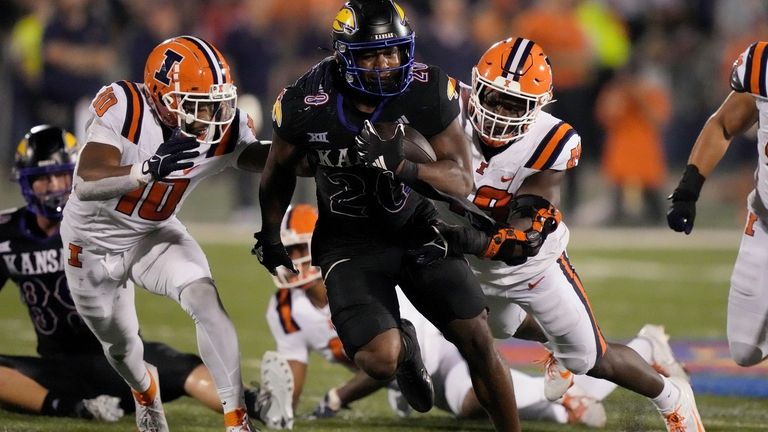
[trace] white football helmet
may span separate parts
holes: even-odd
[[[276,270],[276,275],[272,276],[275,284],[280,288],[294,288],[299,287],[308,288],[310,283],[321,278],[320,268],[311,265],[311,239],[318,216],[317,210],[313,206],[306,204],[299,204],[289,208],[285,215],[281,224],[281,241],[291,255],[292,247],[305,246],[305,252],[300,257],[292,258],[293,264],[300,274],[295,274],[283,266],[279,266]]]

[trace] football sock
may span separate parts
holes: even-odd
[[[145,390],[139,391],[132,389],[133,396],[140,405],[148,406],[152,404],[154,400],[157,393],[157,384],[147,368],[146,377],[149,381],[148,385]]]
[[[668,413],[675,409],[682,393],[679,388],[669,379],[665,377],[662,377],[665,386],[659,396],[651,399],[654,404],[661,413]]]
[[[224,419],[225,427],[233,426],[237,426],[243,424],[244,420],[247,415],[245,408],[236,408],[235,410],[229,411],[224,414]]]

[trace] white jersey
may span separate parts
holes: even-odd
[[[271,297],[266,314],[266,318],[272,334],[277,344],[277,351],[288,359],[304,363],[308,363],[309,352],[316,352],[329,362],[341,363],[351,367],[352,363],[345,355],[341,341],[331,321],[331,313],[328,305],[321,308],[316,307],[310,300],[302,288],[281,288]]]
[[[162,181],[152,182],[122,196],[102,201],[82,201],[72,194],[64,211],[66,221],[74,229],[87,236],[93,246],[114,252],[127,250],[145,235],[174,219],[184,200],[201,180],[230,166],[234,166],[243,149],[256,139],[251,127],[252,122],[246,114],[238,110],[234,121],[221,141],[216,144],[201,144],[198,149],[201,155],[193,160],[194,166],[182,172],[175,172]],[[159,145],[167,139],[145,95],[143,84],[124,81],[119,81],[103,87],[89,108],[92,115],[87,131],[87,141],[112,145],[121,152],[121,165],[129,165],[142,162],[154,155]]]
[[[768,228],[768,214],[766,214],[765,206],[768,201],[768,56],[768,42],[756,42],[748,47],[739,57],[734,64],[733,74],[742,87],[734,90],[748,92],[754,96],[759,115],[758,123],[757,140],[758,165],[755,174],[755,191],[750,195],[749,202],[750,210],[759,216],[764,225]],[[759,198],[760,203],[755,203],[755,198]]]
[[[495,155],[489,161],[485,157],[480,143],[468,118],[467,109],[467,99],[471,89],[462,83],[461,113],[460,119],[465,132],[472,144],[472,162],[474,186],[468,199],[500,222],[506,220],[508,204],[514,197],[526,178],[545,170],[563,171],[577,166],[581,151],[580,137],[569,124],[545,112],[540,113],[526,135],[503,151]],[[556,231],[548,236],[539,253],[522,265],[510,266],[502,262],[469,257],[471,266],[486,290],[502,292],[509,286],[529,279],[541,273],[565,251],[569,238],[569,232],[565,223],[561,223]],[[466,223],[465,219],[454,213],[442,211],[443,216],[452,224]]]
[[[330,306],[319,308],[313,305],[303,289],[299,288],[284,288],[278,290],[270,299],[266,314],[266,318],[277,347],[277,351],[288,359],[308,363],[309,352],[315,352],[330,362],[354,366],[344,353],[342,345],[331,319]],[[414,325],[425,365],[429,371],[437,370],[441,349],[437,348],[447,344],[453,346],[442,335],[410,302],[398,287],[397,291],[401,316],[410,320]]]

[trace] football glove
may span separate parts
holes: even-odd
[[[544,240],[551,233],[555,231],[561,222],[561,214],[559,210],[547,200],[541,196],[526,194],[515,196],[510,205],[510,217],[522,217],[531,219],[531,229],[540,232]]]
[[[667,221],[670,228],[677,232],[684,232],[688,235],[692,231],[696,214],[696,202],[698,198],[705,179],[699,172],[698,168],[690,163],[686,168],[679,184],[672,194],[668,197],[672,202],[667,213]]]
[[[398,169],[402,163],[404,164],[398,177],[402,181],[407,182],[415,180],[417,175],[417,168],[414,163],[406,160],[404,155],[403,138],[405,135],[404,127],[401,123],[397,125],[394,135],[388,139],[383,139],[376,130],[370,121],[366,120],[363,128],[361,132],[355,139],[355,148],[359,157],[366,165],[380,170],[394,180]]]
[[[546,237],[541,232],[531,228],[523,231],[513,228],[500,228],[490,239],[486,247],[479,256],[498,261],[502,261],[509,265],[519,265],[524,263],[528,258],[537,255]]]
[[[155,154],[142,163],[142,173],[146,175],[149,174],[155,181],[163,179],[175,171],[191,168],[193,165],[192,159],[200,155],[199,151],[194,150],[198,145],[196,138],[182,133],[181,128],[176,128],[173,132],[168,140],[160,144]]]
[[[315,409],[306,419],[313,420],[331,418],[335,417],[342,408],[347,408],[342,403],[335,388],[333,388],[327,392],[322,400]]]
[[[255,255],[260,263],[273,275],[277,275],[276,270],[280,265],[284,266],[297,275],[298,271],[294,266],[293,262],[289,256],[285,247],[279,239],[271,241],[265,238],[264,231],[254,234],[256,242],[250,253]]]
[[[418,265],[428,265],[434,262],[447,257],[449,250],[449,245],[447,241],[435,224],[443,222],[436,221],[431,224],[428,229],[432,231],[430,236],[419,247],[407,251],[406,255],[408,259]],[[461,255],[452,250],[453,255]]]

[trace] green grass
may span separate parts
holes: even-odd
[[[619,249],[579,249],[576,243],[570,252],[572,261],[584,282],[602,329],[609,339],[628,339],[646,322],[664,323],[673,338],[724,338],[728,279],[735,256],[737,241],[735,237],[732,248],[723,250]],[[243,373],[246,383],[258,377],[259,359],[263,351],[275,348],[264,319],[266,303],[273,290],[271,279],[248,252],[248,245],[208,245],[203,246],[207,253],[225,305],[237,327],[242,355]],[[297,421],[295,430],[310,431],[471,431],[490,430],[489,423],[482,421],[458,422],[446,413],[437,410],[408,419],[397,419],[389,410],[383,391],[368,399],[356,402],[338,418],[319,422]],[[188,318],[173,301],[141,291],[136,295],[140,322],[145,338],[165,341],[180,349],[192,351],[196,350],[193,326]],[[768,431],[768,400],[700,395],[697,399],[699,407],[709,431]],[[15,286],[8,285],[0,293],[0,352],[11,354],[30,354],[34,352],[34,334],[25,309],[21,306]],[[606,430],[649,431],[664,428],[648,400],[620,389],[612,394],[605,402],[609,420]],[[0,410],[0,431],[121,431],[134,429],[132,416],[112,425],[67,419],[53,419],[23,415]],[[221,416],[205,409],[188,397],[166,405],[167,415],[172,429],[179,431],[206,431],[223,429]],[[298,412],[299,417],[311,411],[328,388],[348,378],[351,374],[341,367],[327,364],[318,357],[313,355],[307,384]],[[583,430],[578,428],[539,422],[524,422],[525,431]]]

